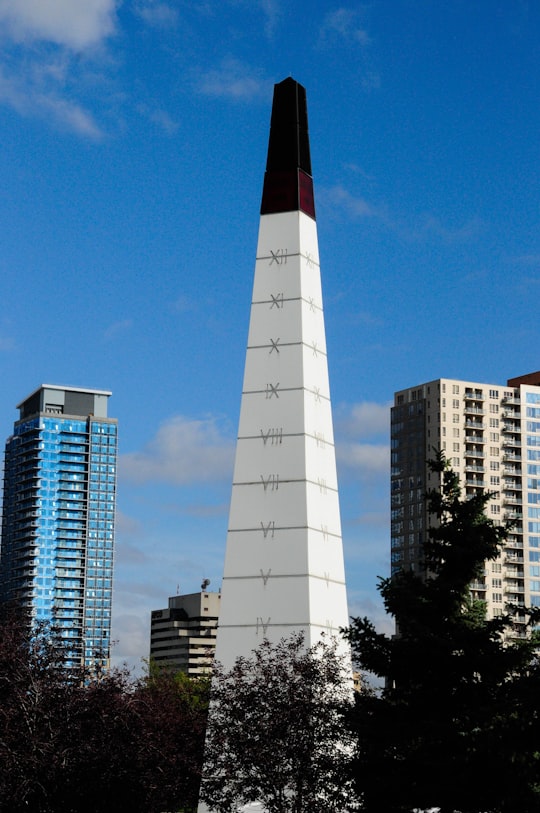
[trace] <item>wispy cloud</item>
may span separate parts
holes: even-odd
[[[148,25],[160,28],[167,28],[174,27],[178,24],[179,18],[178,9],[173,7],[170,3],[162,2],[158,0],[139,0],[135,6],[135,11],[144,21]]]
[[[3,47],[0,59],[0,103],[10,107],[23,117],[43,118],[60,128],[72,131],[84,137],[97,140],[103,136],[102,129],[80,98],[90,79],[96,80],[95,61],[103,58],[103,44],[116,30],[116,0],[86,0],[82,3],[63,0],[0,0],[0,41]],[[86,70],[91,63],[92,69]]]
[[[515,257],[514,262],[520,265],[527,267],[540,267],[540,254],[534,253],[525,254]]]
[[[409,242],[421,242],[433,238],[446,244],[463,243],[475,238],[481,233],[483,226],[482,221],[474,216],[461,225],[456,227],[445,225],[439,217],[426,213],[409,222],[391,213],[386,205],[373,203],[360,196],[354,195],[341,184],[337,184],[332,187],[321,190],[320,198],[322,203],[332,209],[336,214],[340,212],[348,218],[354,220],[370,219],[377,222],[400,238]]]
[[[265,32],[268,37],[272,38],[276,32],[281,14],[281,8],[279,2],[276,0],[261,0],[261,7],[265,17]]]
[[[320,31],[320,37],[323,42],[334,41],[353,43],[364,47],[370,44],[371,40],[366,30],[361,26],[361,12],[355,9],[343,8],[344,7],[328,12],[324,19]]]
[[[169,135],[173,135],[179,130],[179,123],[172,118],[167,111],[159,108],[155,108],[148,105],[142,105],[142,104],[137,107],[139,113],[147,119],[155,124],[164,132]]]
[[[219,67],[200,73],[195,81],[196,90],[203,95],[228,98],[238,101],[251,100],[258,97],[266,96],[268,89],[268,83],[264,81],[242,62],[233,57],[227,57],[221,63]]]
[[[120,477],[133,483],[163,482],[175,485],[182,485],[205,482],[213,482],[231,477],[234,449],[233,441],[223,435],[217,421],[212,418],[199,420],[176,416],[162,425],[155,435],[141,451],[126,454],[120,457],[119,466]]]
[[[372,402],[362,402],[357,404],[338,407],[336,411],[336,421],[341,433],[350,438],[372,438],[376,435],[388,435],[390,416],[390,404],[380,404]]]
[[[60,95],[53,89],[43,89],[32,84],[30,77],[7,76],[0,67],[0,101],[13,109],[21,116],[43,118],[53,121],[59,126],[94,140],[102,139],[103,133],[92,114],[78,103]]]
[[[14,351],[16,348],[16,344],[15,340],[11,337],[5,336],[0,336],[0,352],[6,353]]]
[[[337,184],[332,187],[325,189],[321,189],[319,193],[322,200],[327,204],[336,210],[341,210],[349,217],[353,219],[374,218],[378,219],[384,222],[389,222],[389,218],[384,208],[371,203],[362,197],[353,195],[342,184]]]
[[[382,444],[356,443],[348,443],[342,445],[338,443],[336,449],[336,455],[339,464],[353,470],[358,476],[365,477],[371,477],[375,475],[387,474],[390,461],[389,446]]]
[[[73,0],[0,0],[0,25],[3,29],[4,35],[19,43],[50,42],[77,51],[93,48],[114,32],[116,25],[116,0],[84,0],[84,2],[73,2]]]
[[[371,479],[375,476],[387,475],[389,464],[389,447],[387,442],[389,422],[389,405],[370,402],[363,402],[351,405],[339,405],[335,411],[336,425],[336,457],[341,470],[346,469],[348,474],[357,477]]]
[[[133,325],[133,321],[130,319],[123,319],[125,320],[120,320],[110,325],[104,332],[103,336],[106,341],[112,340],[114,338],[118,335],[126,332],[130,330]]]

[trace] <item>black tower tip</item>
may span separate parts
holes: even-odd
[[[269,214],[292,211],[302,211],[315,219],[315,213],[308,129],[306,94],[305,88],[290,77],[274,86],[274,91],[268,152],[261,207],[261,214]]]

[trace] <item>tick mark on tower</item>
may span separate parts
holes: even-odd
[[[275,350],[278,355],[280,352],[278,346],[280,339],[280,338],[275,339],[277,340],[270,339],[271,345],[272,345],[270,350],[269,353],[270,354]]]

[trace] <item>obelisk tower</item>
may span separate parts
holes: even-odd
[[[216,656],[228,668],[239,655],[246,656],[266,638],[274,642],[302,630],[309,647],[324,633],[336,634],[348,620],[330,396],[305,89],[290,77],[275,86],[266,172],[264,182],[250,322],[232,492]]]

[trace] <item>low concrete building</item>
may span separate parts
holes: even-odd
[[[221,594],[203,590],[197,593],[169,597],[167,609],[151,611],[151,624],[150,658],[159,666],[166,666],[193,676],[199,676],[210,673],[215,651],[216,634],[220,605]]]

